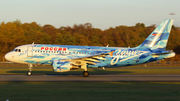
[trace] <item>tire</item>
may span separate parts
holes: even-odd
[[[31,74],[31,72],[28,72],[27,75],[30,76]]]
[[[84,71],[83,74],[84,77],[88,77],[89,76],[89,72],[88,71]]]

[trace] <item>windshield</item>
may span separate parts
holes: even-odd
[[[21,49],[14,49],[15,52],[21,52]]]

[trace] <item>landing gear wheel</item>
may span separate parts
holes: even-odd
[[[28,64],[29,68],[29,72],[26,74],[29,76],[33,73],[31,73],[33,65],[32,64]]]
[[[88,77],[89,76],[89,72],[88,71],[84,71],[83,74],[84,77]]]
[[[31,74],[30,70],[27,74],[29,77]]]

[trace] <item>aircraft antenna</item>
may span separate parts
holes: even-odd
[[[33,41],[32,46],[34,46],[34,42]]]

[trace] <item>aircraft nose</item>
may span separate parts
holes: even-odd
[[[8,53],[5,55],[5,59],[9,61],[10,61],[11,57],[10,53]]]

